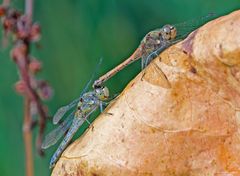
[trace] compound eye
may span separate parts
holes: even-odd
[[[170,26],[171,34],[171,39],[174,39],[176,36],[177,35],[177,31],[175,27],[174,26]]]
[[[170,28],[167,24],[165,27],[164,25],[163,31],[167,34],[171,33],[170,32]]]
[[[168,32],[167,28],[164,28],[164,33],[167,34],[168,34]]]
[[[105,98],[109,97],[109,89],[106,87],[103,88],[104,97],[107,97]]]
[[[173,30],[174,28],[174,26],[170,26],[170,30]]]

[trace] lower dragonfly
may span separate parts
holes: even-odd
[[[42,147],[44,149],[48,148],[53,145],[67,132],[63,140],[51,159],[49,168],[53,168],[54,167],[56,162],[59,158],[62,153],[70,142],[72,138],[82,124],[86,121],[90,124],[90,123],[87,118],[99,107],[101,112],[103,111],[103,106],[107,105],[108,104],[107,100],[109,100],[109,91],[107,87],[101,86],[92,90],[92,91],[87,92],[88,89],[95,74],[95,72],[92,77],[85,87],[80,96],[80,97],[74,100],[69,104],[58,109],[53,118],[53,123],[55,124],[59,123],[61,119],[65,114],[68,111],[74,107],[76,107],[76,109],[68,115],[68,116],[63,122],[59,124],[59,126],[48,134],[45,138],[43,142]]]
[[[143,69],[150,63],[153,58],[157,56],[163,51],[170,46],[178,42],[183,39],[190,33],[202,24],[208,20],[209,20],[216,15],[213,13],[209,13],[209,14],[203,17],[196,19],[173,25],[168,24],[163,26],[162,28],[156,29],[150,32],[144,37],[139,46],[130,57],[108,72],[102,76],[94,82],[93,87],[97,87],[101,85],[117,73],[130,64],[135,61],[141,58],[142,58],[142,69]]]

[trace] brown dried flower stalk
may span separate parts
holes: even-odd
[[[41,146],[43,135],[47,118],[47,109],[45,105],[43,105],[42,101],[51,98],[52,90],[46,81],[37,79],[36,75],[42,68],[41,62],[31,55],[30,51],[32,44],[39,41],[41,35],[40,32],[40,26],[38,23],[32,22],[32,0],[25,0],[25,13],[21,13],[21,12],[9,6],[9,0],[5,0],[0,7],[0,16],[4,34],[5,38],[11,37],[13,46],[11,50],[11,57],[17,66],[19,74],[19,81],[15,85],[16,91],[24,97],[24,119],[23,130],[25,145],[26,155],[26,159],[27,175],[33,175],[32,162],[32,135],[31,131],[35,125],[38,124],[39,128],[38,136],[36,142],[36,146],[39,154],[43,156],[43,152]],[[37,122],[34,122],[32,118],[33,115],[39,115]]]

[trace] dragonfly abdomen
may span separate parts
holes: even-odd
[[[52,157],[50,162],[50,166],[49,166],[50,168],[54,167],[54,166],[56,162],[59,158],[62,153],[70,142],[73,136],[79,128],[84,122],[84,119],[82,118],[76,118],[76,116],[73,120],[72,126],[70,128],[60,145],[57,150]]]

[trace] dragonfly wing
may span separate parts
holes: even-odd
[[[65,113],[75,106],[79,101],[80,99],[80,97],[76,99],[71,102],[70,104],[63,106],[57,110],[58,111],[54,114],[53,119],[53,124],[58,124],[61,119],[65,114]]]
[[[167,48],[172,45],[171,44],[170,42],[164,42],[163,45],[162,45],[158,48],[149,54],[143,55],[142,58],[142,69],[143,69],[155,58],[162,52]]]
[[[175,24],[172,25],[175,26],[177,30],[177,35],[175,40],[183,39],[184,38],[190,33],[211,19],[212,19],[217,16],[216,15],[215,13],[209,13],[208,15],[204,16],[191,20],[181,23]]]
[[[56,143],[66,132],[70,127],[73,121],[74,113],[73,111],[59,126],[48,134],[45,138],[43,142],[42,147],[44,149],[48,148]]]
[[[82,124],[84,123],[85,119],[81,118],[75,117],[73,120],[72,124],[68,132],[64,138],[60,145],[52,157],[50,161],[50,166],[48,167],[52,168],[54,166],[56,162],[59,158],[62,153],[70,142],[72,138]]]
[[[57,150],[52,157],[50,161],[50,166],[49,166],[50,168],[54,167],[54,166],[56,162],[59,158],[62,153],[70,142],[72,138],[79,128],[87,119],[92,113],[94,111],[95,111],[98,106],[96,106],[85,116],[75,116],[73,120],[72,124],[68,132],[61,143]]]
[[[58,109],[54,116],[53,117],[53,124],[57,124],[65,114],[65,113],[76,105],[79,101],[83,95],[89,88],[89,87],[93,80],[96,74],[100,68],[103,59],[101,58],[100,58],[98,63],[96,67],[93,72],[91,77],[87,84],[85,86],[79,97],[80,98],[78,98],[74,100],[69,104]]]
[[[98,63],[95,68],[93,73],[92,74],[90,79],[86,85],[85,86],[83,90],[80,95],[80,97],[88,90],[90,85],[93,81],[94,77],[95,79],[96,74],[99,70],[102,63],[102,60],[104,59],[100,58]]]

